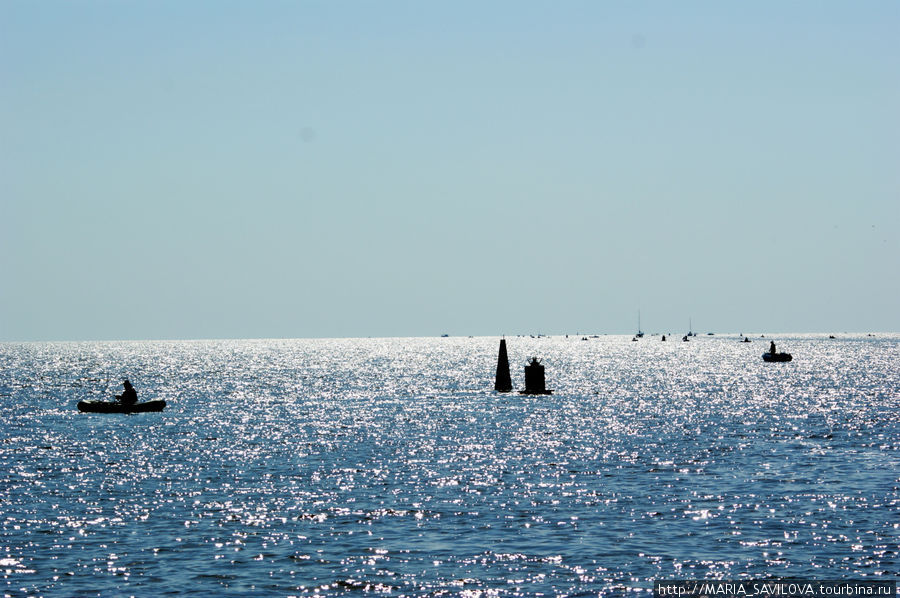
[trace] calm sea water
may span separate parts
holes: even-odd
[[[514,383],[522,387],[525,358],[543,357],[552,397],[492,393],[498,338],[468,338],[0,344],[0,572],[5,595],[274,595],[347,594],[504,596],[621,594],[650,591],[654,579],[798,577],[821,579],[897,577],[900,569],[900,335],[846,336],[774,336],[795,361],[769,365],[760,360],[769,339],[739,344],[736,336],[700,336],[689,341],[620,337],[508,338]],[[77,400],[111,398],[127,375],[143,400],[162,398],[169,404],[163,413],[113,415],[78,413]]]

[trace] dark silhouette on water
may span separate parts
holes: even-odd
[[[763,354],[762,357],[764,361],[769,362],[787,362],[792,360],[792,355],[789,353],[781,353],[777,352],[775,343],[771,340],[770,345],[769,352]]]
[[[520,391],[520,394],[548,395],[554,391],[545,388],[545,368],[536,357],[532,357],[531,362],[525,366],[525,390]]]
[[[81,401],[77,404],[78,410],[84,412],[107,413],[126,413],[155,412],[162,411],[165,407],[167,403],[163,400],[155,400],[142,403],[137,403],[137,395],[136,391],[129,380],[124,380],[123,385],[125,389],[121,395],[117,395],[115,401]]]
[[[506,344],[505,339],[501,339],[500,344],[497,365],[495,383],[495,391],[500,392],[510,392],[512,388]]]
[[[129,413],[158,412],[163,410],[166,406],[166,401],[162,400],[154,400],[141,403],[137,403],[132,405],[126,405],[118,401],[80,401],[77,405],[78,410],[83,412],[104,413]]]
[[[136,391],[129,380],[125,379],[123,385],[125,390],[121,395],[117,395],[116,398],[122,405],[129,406],[133,405],[137,403],[137,395]]]

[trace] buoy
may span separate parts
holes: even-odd
[[[525,390],[519,392],[523,394],[547,395],[552,394],[553,391],[545,388],[545,368],[536,357],[532,357],[531,362],[525,366]]]
[[[500,392],[508,392],[512,390],[512,385],[511,381],[507,351],[505,339],[501,339],[500,344],[497,365],[495,383],[495,391]]]

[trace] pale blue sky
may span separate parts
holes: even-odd
[[[131,339],[633,332],[640,307],[645,331],[682,332],[693,317],[695,331],[900,331],[900,2],[221,2],[37,2],[10,0],[0,3],[0,340]]]

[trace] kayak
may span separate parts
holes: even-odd
[[[763,360],[767,362],[787,362],[792,360],[792,355],[789,353],[775,353],[767,352],[762,355]]]
[[[80,401],[77,405],[80,412],[106,413],[128,413],[157,412],[162,411],[165,407],[167,403],[163,400],[154,400],[141,403],[137,403],[132,405],[127,405],[114,401]]]

